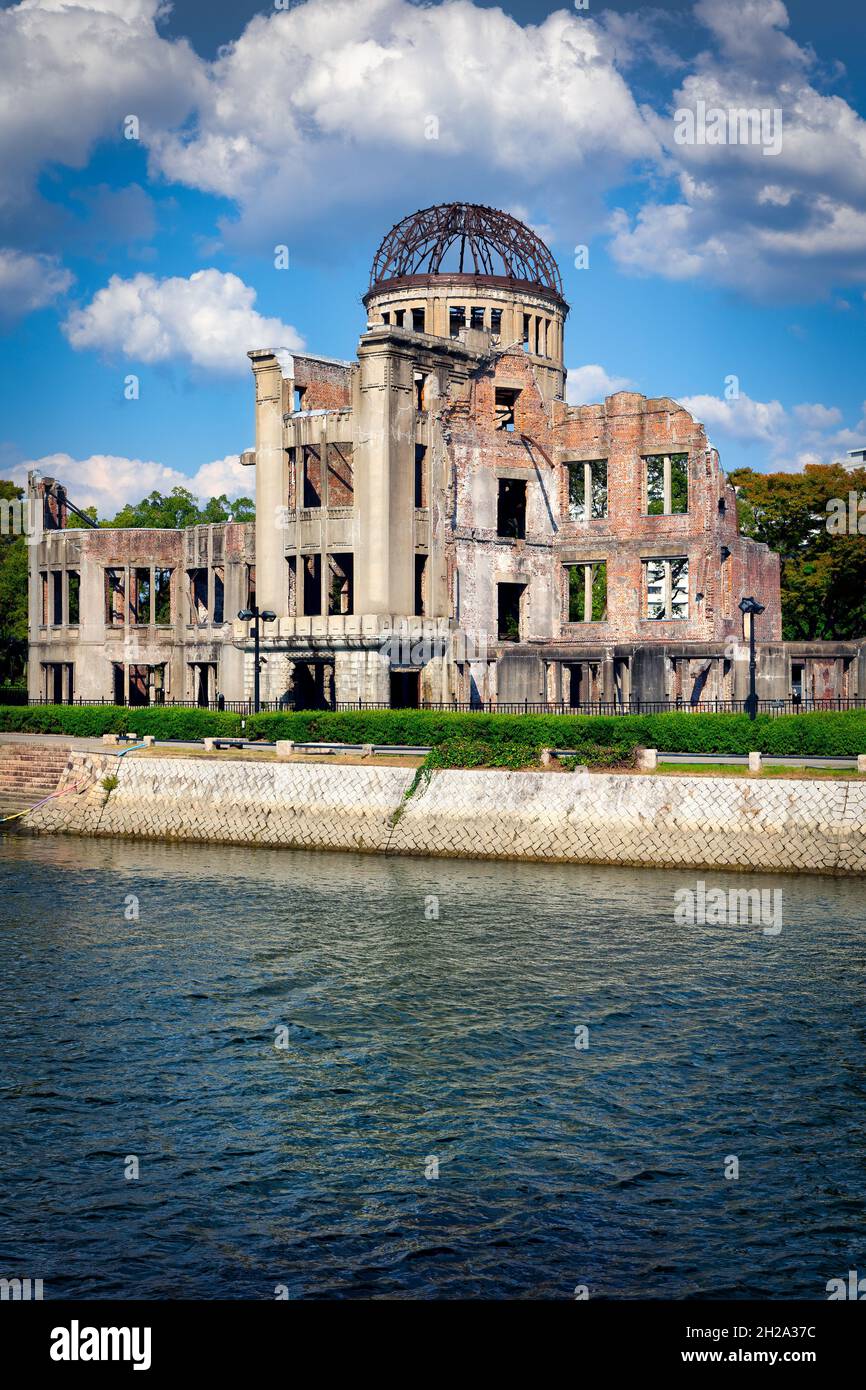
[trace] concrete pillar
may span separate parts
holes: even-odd
[[[256,399],[256,595],[259,608],[272,610],[279,617],[287,616],[287,585],[285,581],[284,536],[278,522],[288,494],[288,478],[286,456],[283,444],[283,378],[278,359],[268,350],[257,350],[249,353],[255,380]]]
[[[360,413],[358,444],[355,451],[355,497],[358,543],[355,554],[356,613],[377,615],[414,613],[414,473],[415,413],[412,357],[386,343],[362,340],[359,355],[361,367]]]

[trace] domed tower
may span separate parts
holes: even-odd
[[[534,364],[539,386],[546,400],[564,397],[563,337],[568,305],[563,297],[560,271],[549,249],[533,231],[510,214],[481,205],[449,202],[419,211],[401,220],[386,234],[373,259],[369,289],[364,297],[370,327],[385,323],[442,338],[461,338],[472,330],[487,332],[498,346],[521,345]]]

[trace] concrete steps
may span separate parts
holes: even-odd
[[[31,807],[55,790],[68,762],[69,750],[61,748],[47,748],[36,745],[21,744],[0,746],[0,818]]]

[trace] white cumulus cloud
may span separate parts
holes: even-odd
[[[147,363],[184,359],[195,366],[222,372],[242,372],[248,370],[246,351],[260,347],[299,349],[304,343],[295,329],[275,318],[263,316],[255,308],[256,292],[236,275],[211,268],[194,272],[189,278],[171,277],[160,279],[143,272],[127,280],[113,275],[107,286],[97,292],[88,305],[71,311],[62,327],[73,348],[123,353],[127,358]]]
[[[124,456],[96,454],[79,460],[62,451],[15,465],[9,472],[14,481],[25,487],[28,472],[35,469],[45,476],[55,477],[66,486],[71,500],[82,509],[95,505],[100,518],[112,518],[125,504],[135,504],[155,490],[165,494],[178,486],[187,489],[202,502],[224,494],[231,498],[255,495],[255,469],[240,465],[236,455],[204,464],[192,476],[151,460],[131,459]]]
[[[798,45],[785,31],[790,20],[782,0],[699,0],[694,14],[710,31],[712,44],[697,55],[664,113],[648,113],[648,119],[665,153],[661,164],[678,184],[680,194],[672,201],[651,198],[632,215],[618,208],[611,217],[612,253],[620,265],[634,273],[709,280],[758,298],[795,294],[798,298],[824,295],[836,285],[866,281],[866,122],[844,98],[827,91],[813,51]],[[765,123],[760,141],[676,142],[676,112],[725,112],[725,134],[730,135],[729,113],[760,112]]]
[[[566,397],[569,404],[576,405],[600,403],[609,395],[622,390],[633,389],[634,384],[629,378],[611,375],[600,364],[587,364],[582,366],[569,368],[566,383]]]
[[[714,443],[719,447],[724,464],[725,445],[729,443],[744,446],[747,451],[755,450],[754,466],[760,471],[797,471],[807,463],[831,463],[844,456],[847,450],[866,443],[866,401],[861,418],[851,427],[843,425],[844,415],[840,409],[820,403],[799,403],[788,409],[777,400],[761,402],[742,392],[736,400],[710,395],[681,397],[679,403],[705,426]]]

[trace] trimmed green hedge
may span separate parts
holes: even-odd
[[[59,706],[41,705],[26,707],[0,706],[0,731],[31,732],[87,737],[97,737],[104,733],[120,733],[132,730],[141,735],[151,734],[160,739],[196,740],[208,736],[238,736],[241,732],[241,716],[232,713],[180,708],[160,707],[129,708],[109,706]]]
[[[414,710],[311,712],[254,715],[246,721],[250,735],[270,740],[325,741],[356,743],[436,745],[452,738],[483,740],[494,748],[516,742],[541,747],[575,748],[597,744],[612,748],[639,745],[657,748],[664,752],[705,753],[747,753],[755,749],[769,755],[854,755],[866,751],[866,711],[813,713],[787,716],[761,715],[753,723],[744,714],[682,713],[616,716],[469,714]]]
[[[242,732],[240,714],[168,707],[128,708],[105,706],[0,706],[0,731],[42,732],[94,737],[106,732],[134,731],[164,739],[199,739],[210,735],[238,736],[244,731],[250,738],[385,744],[437,745],[459,738],[487,744],[492,761],[506,767],[513,745],[581,749],[594,746],[624,752],[638,743],[664,752],[742,754],[756,749],[767,755],[802,755],[853,756],[866,751],[866,711],[814,713],[776,717],[762,714],[753,723],[743,714],[681,713],[617,716],[469,714],[411,710],[265,713],[247,718]]]

